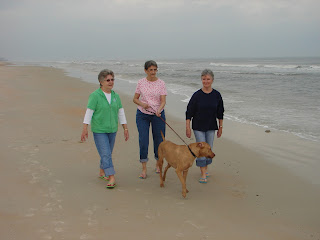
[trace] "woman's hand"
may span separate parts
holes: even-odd
[[[128,129],[124,129],[124,136],[126,142],[129,138],[129,133]]]
[[[191,138],[191,132],[190,123],[190,119],[187,119],[186,122],[186,136],[189,138]]]
[[[86,123],[85,125],[84,123],[82,132],[81,136],[81,140],[82,142],[86,141],[86,140],[88,137],[88,128],[87,130],[88,125]]]
[[[144,109],[147,109],[151,107],[146,103],[141,102],[140,106],[141,105]]]
[[[155,116],[161,117],[161,113],[165,106],[166,102],[166,95],[161,95],[160,98],[160,105],[158,109],[155,114],[157,115]]]
[[[222,127],[220,127],[217,132],[217,137],[220,138],[222,134]]]
[[[190,128],[186,128],[186,136],[189,138],[191,138],[191,129]]]
[[[140,94],[136,93],[135,94],[133,100],[134,103],[144,108],[144,109],[148,109],[150,106],[146,103],[144,103],[139,100],[140,96]]]

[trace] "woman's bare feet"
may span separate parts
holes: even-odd
[[[142,171],[140,175],[139,176],[140,179],[146,179],[147,175],[147,171],[146,162],[143,162],[142,165]]]
[[[99,176],[105,176],[104,170],[100,168],[100,171]]]

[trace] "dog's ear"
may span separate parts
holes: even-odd
[[[197,145],[197,147],[202,148],[204,147],[202,143],[203,142],[199,142]]]

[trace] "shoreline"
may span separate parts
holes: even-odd
[[[0,66],[1,76],[1,129],[4,136],[1,140],[0,150],[2,157],[0,178],[3,183],[0,190],[8,195],[0,201],[0,236],[5,239],[12,235],[17,238],[68,239],[101,239],[107,233],[109,237],[127,237],[134,236],[141,239],[247,239],[320,239],[319,207],[320,193],[318,184],[311,184],[297,176],[283,166],[279,166],[267,158],[293,159],[300,164],[299,158],[313,156],[307,152],[314,147],[307,144],[300,147],[306,150],[297,156],[292,156],[290,149],[294,150],[299,141],[275,132],[267,133],[226,121],[222,138],[215,139],[213,151],[217,154],[210,169],[211,176],[208,183],[204,185],[198,183],[199,171],[194,164],[190,169],[187,181],[189,192],[187,199],[182,199],[180,183],[173,170],[168,171],[168,178],[163,189],[159,188],[159,176],[153,172],[155,162],[152,157],[151,142],[149,148],[148,178],[144,180],[138,179],[141,167],[138,160],[138,138],[135,122],[136,105],[132,102],[132,98],[119,92],[127,116],[130,138],[127,144],[123,138],[123,133],[119,130],[113,155],[116,172],[117,187],[110,191],[105,189],[106,183],[98,179],[98,156],[91,135],[87,143],[79,143],[83,118],[89,94],[99,86],[92,84],[65,75],[63,70],[47,67],[18,67],[12,66]],[[168,122],[184,139],[185,123],[167,113]],[[167,138],[179,145],[181,140],[167,127]],[[278,144],[286,145],[287,152],[278,150]],[[272,152],[262,151],[271,148]],[[188,142],[195,141],[193,136]],[[145,229],[139,233],[138,228]]]
[[[226,81],[226,75],[221,73],[221,75],[214,85],[215,88],[223,93],[226,103],[225,119],[254,126],[260,127],[274,131],[280,131],[284,133],[291,133],[306,140],[320,142],[319,133],[319,128],[316,119],[316,112],[308,112],[309,115],[300,116],[298,108],[293,109],[289,106],[288,113],[285,109],[283,104],[286,104],[287,98],[283,99],[279,98],[277,102],[270,102],[269,95],[265,96],[261,95],[261,99],[266,98],[266,104],[262,104],[258,107],[250,101],[252,95],[241,95],[238,100],[237,94],[231,94],[231,92],[238,92],[234,88],[229,89],[228,84],[229,80]],[[88,62],[84,61],[66,62],[62,61],[44,62],[17,62],[18,65],[34,66],[47,66],[61,68],[65,70],[69,76],[79,78],[87,82],[96,83],[96,72],[107,66],[116,72],[117,85],[122,93],[126,93],[131,97],[136,85],[137,80],[144,76],[139,66],[143,64],[137,60],[128,61],[124,60],[119,62],[107,60],[105,61],[98,61]],[[169,60],[160,64],[160,68],[164,68],[163,75],[161,70],[158,77],[166,81],[168,90],[168,100],[171,96],[173,100],[166,108],[168,110],[175,110],[170,112],[179,118],[184,117],[184,110],[186,107],[186,103],[193,93],[200,88],[201,83],[182,75],[178,74],[176,78],[165,72],[167,71],[172,72],[173,69],[178,73],[186,69],[182,67],[168,69]],[[316,109],[316,101],[311,101],[309,107]],[[187,66],[191,62],[181,60],[181,66]],[[237,108],[237,102],[248,103],[248,108],[244,106],[240,103]],[[277,67],[282,69],[282,65],[276,61]],[[243,94],[246,89],[240,89],[237,90]],[[204,59],[197,59],[197,61],[204,63]],[[269,120],[262,120],[270,114]],[[316,87],[311,81],[311,88]],[[217,74],[221,69],[216,67]],[[257,82],[252,84],[261,84],[258,79]],[[292,99],[294,103],[300,99]],[[302,125],[299,119],[304,119]],[[278,104],[278,108],[271,107]],[[126,68],[128,68],[129,73],[126,73]],[[269,84],[274,87],[274,82]],[[308,99],[307,95],[302,99]],[[283,79],[286,83],[289,80]],[[287,91],[294,91],[292,88]],[[238,65],[242,67],[247,65]],[[185,81],[185,84],[180,84]],[[289,116],[292,116],[290,121]],[[260,111],[259,108],[264,109]],[[307,103],[303,100],[304,104]],[[276,118],[270,118],[272,116]],[[185,80],[180,79],[181,77]]]

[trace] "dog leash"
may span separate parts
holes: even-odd
[[[196,158],[196,156],[193,152],[189,146],[180,136],[165,120],[160,116],[159,118],[175,133],[183,142],[188,148],[191,154]],[[146,111],[153,114],[153,115],[157,115],[155,113],[150,111],[146,109],[143,109]]]

